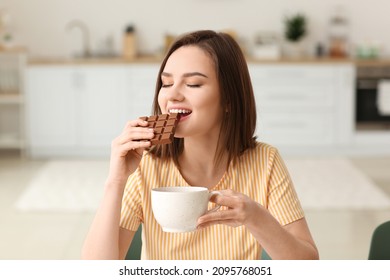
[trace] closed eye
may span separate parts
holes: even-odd
[[[161,88],[162,87],[163,88],[167,88],[172,86],[174,84],[162,84]]]
[[[198,88],[202,86],[199,84],[187,84],[188,87],[193,88]]]

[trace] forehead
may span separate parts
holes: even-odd
[[[214,63],[210,57],[205,51],[200,48],[196,46],[183,46],[178,49],[172,53],[168,59],[166,64],[164,68],[164,72],[172,73],[173,74],[177,73],[177,74],[196,71],[207,74],[212,74],[215,70]]]

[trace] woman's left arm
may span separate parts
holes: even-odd
[[[318,259],[319,257],[317,248],[311,235],[307,224],[305,218],[300,219],[284,226],[283,226],[262,206],[245,195],[231,190],[222,190],[220,194],[212,197],[212,201],[220,205],[228,207],[227,209],[208,213],[199,218],[198,223],[198,228],[206,227],[215,224],[223,224],[234,227],[241,226],[245,226],[266,251],[272,259]]]

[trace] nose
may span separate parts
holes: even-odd
[[[184,95],[182,94],[182,90],[179,85],[174,85],[170,87],[167,92],[167,97],[168,101],[182,101],[184,99]]]

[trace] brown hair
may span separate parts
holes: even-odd
[[[208,30],[203,30],[185,34],[176,40],[169,49],[161,65],[158,76],[156,86],[153,107],[153,114],[161,114],[161,110],[158,104],[158,95],[162,85],[161,75],[171,54],[181,47],[190,45],[198,47],[208,54],[214,63],[215,67],[216,75],[218,79],[221,96],[221,104],[222,108],[226,108],[226,112],[222,122],[220,134],[221,146],[217,147],[216,164],[220,161],[224,152],[228,151],[228,165],[231,160],[235,161],[246,150],[255,146],[256,140],[254,134],[256,126],[256,108],[252,85],[246,61],[244,56],[237,42],[229,35],[225,33],[219,33]],[[158,157],[165,159],[173,157],[175,162],[179,167],[178,158],[183,150],[184,144],[184,139],[180,138],[174,138],[173,144],[151,147],[150,152]]]

